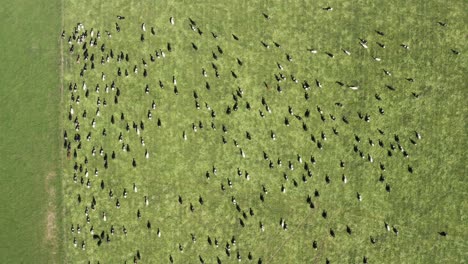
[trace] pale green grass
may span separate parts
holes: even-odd
[[[71,140],[75,132],[65,113],[72,104],[81,126],[82,147],[76,160],[72,158],[63,169],[64,195],[66,203],[65,224],[66,263],[116,263],[131,262],[138,249],[144,263],[167,263],[171,254],[176,263],[199,263],[199,254],[208,263],[214,263],[217,256],[224,262],[235,262],[238,250],[246,262],[249,250],[256,261],[261,257],[265,263],[324,263],[327,257],[332,263],[360,263],[365,255],[371,263],[461,263],[466,261],[466,203],[465,158],[466,108],[464,104],[466,61],[465,26],[462,19],[467,4],[460,0],[447,5],[442,2],[398,3],[367,1],[337,3],[331,13],[321,10],[329,3],[300,1],[239,1],[223,2],[215,1],[139,2],[115,1],[110,2],[70,1],[65,4],[65,41],[76,23],[82,22],[88,31],[100,29],[102,36],[97,45],[106,44],[106,54],[112,48],[116,57],[121,51],[130,55],[130,62],[100,64],[101,54],[98,47],[89,48],[90,54],[95,52],[96,69],[87,71],[84,79],[78,76],[84,62],[75,63],[77,52],[82,50],[75,42],[75,54],[68,55],[69,44],[63,46],[66,53],[65,83],[77,83],[80,105],[70,102],[71,94],[67,89],[62,107],[68,136]],[[82,164],[85,156],[89,158],[90,189],[72,181],[74,163]],[[108,233],[112,224],[116,231],[109,242],[98,247],[89,232],[91,224],[97,233]],[[398,150],[389,158],[386,154],[394,134],[398,134],[402,145],[411,156],[406,160]],[[141,146],[135,131],[125,132],[125,124],[145,121],[144,138],[147,146]],[[233,195],[246,213],[251,206],[256,215],[245,220],[245,229],[239,225],[240,214],[230,202]],[[226,107],[235,104],[231,97],[240,86],[245,92],[239,100],[239,111],[226,115]],[[296,161],[297,153],[310,165],[314,177],[302,184],[303,166]],[[311,87],[309,101],[304,100],[304,90],[288,78],[292,72],[300,81],[307,80]],[[288,81],[280,83],[284,93],[276,93],[277,62],[281,63]],[[104,92],[105,83],[110,84],[113,79],[121,91],[118,105],[113,104],[115,91]],[[109,168],[104,170],[102,156],[91,157],[92,146],[99,152],[101,145],[109,157]],[[389,194],[385,190],[385,184],[378,181],[380,174],[379,163],[385,163],[386,182],[393,188]],[[322,151],[309,139],[312,133],[318,140],[322,131],[328,136]],[[354,144],[374,157],[374,163],[367,162],[352,150]],[[280,156],[284,166],[271,169],[263,158],[264,150],[274,162]],[[228,259],[223,248],[234,234],[238,242]],[[321,197],[313,198],[316,208],[311,211],[304,199],[317,188]],[[97,200],[96,211],[90,210],[91,223],[86,225],[85,206],[89,207],[93,196]],[[168,57],[151,62],[148,55],[161,47]],[[307,133],[302,130],[302,122],[287,113],[289,104],[308,126]],[[117,139],[121,131],[132,152],[123,152]],[[107,100],[108,106],[100,108],[101,116],[95,117],[97,97]],[[399,237],[385,230],[384,221],[400,228]],[[204,33],[200,35],[190,30],[188,16],[194,20]],[[359,85],[361,89],[355,91],[337,86],[336,81]],[[151,121],[145,117],[153,99],[158,104]],[[237,168],[249,171],[251,181],[237,177]],[[215,164],[219,173],[207,181],[205,174]],[[141,57],[148,63],[149,76],[143,79]],[[130,77],[117,77],[117,67],[130,70]],[[219,249],[207,244],[207,235],[220,241]],[[358,111],[372,115],[368,124],[357,117]],[[140,42],[140,24],[146,22],[145,43]],[[243,160],[232,140],[237,140],[247,155]],[[408,139],[415,139],[414,130],[421,132],[422,138],[414,146]],[[286,219],[290,229],[284,231],[278,226],[281,217]],[[259,199],[263,184],[269,189],[263,204]],[[70,232],[70,224],[81,224],[81,234]],[[368,39],[369,50],[361,48],[358,37]],[[81,87],[85,80],[91,93],[87,100]],[[173,94],[172,75],[177,77],[178,95]],[[319,104],[328,121],[322,122],[316,108]],[[212,62],[219,68],[221,79],[214,78]],[[273,112],[267,113],[261,103],[263,96]],[[191,126],[203,122],[204,128],[195,133]],[[200,110],[195,109],[194,90],[199,96]],[[216,118],[212,119],[205,102],[216,111]],[[288,159],[294,163],[295,171],[287,170]],[[311,248],[314,239],[320,244],[317,252]],[[127,238],[121,233],[122,224],[129,230]],[[340,181],[343,173],[350,179],[346,185]],[[282,124],[286,116],[292,124],[289,128]],[[271,129],[277,134],[277,141],[270,140]],[[92,141],[84,141],[88,131],[92,131]],[[121,197],[124,187],[129,191],[128,199]],[[314,79],[319,79],[324,88],[316,88]],[[244,137],[247,130],[253,135],[251,142]],[[318,54],[307,53],[307,48],[317,48]],[[265,233],[259,230],[259,221],[265,223]],[[295,59],[292,63],[286,61],[285,52]],[[138,76],[132,73],[134,64],[139,66]],[[414,174],[407,173],[407,165],[414,166]],[[350,237],[346,232],[346,224],[354,230]],[[150,84],[150,95],[145,95],[144,86]],[[82,110],[88,110],[88,119],[81,118]],[[328,219],[321,218],[322,210],[328,210]],[[442,230],[449,232],[447,238],[437,235]],[[122,32],[115,32],[115,22],[119,22]],[[212,39],[211,30],[219,34],[219,40]],[[197,201],[200,195],[206,200],[202,207]],[[438,26],[437,21],[447,21],[448,27]],[[267,50],[260,43],[261,39],[271,45]],[[137,169],[131,166],[132,157],[138,161]],[[132,191],[133,182],[139,186],[138,194]],[[183,206],[177,203],[178,194],[184,198]],[[335,229],[336,238],[329,236],[329,228]],[[385,50],[377,46],[376,41],[387,44]],[[224,49],[223,56],[216,51],[217,44]],[[449,49],[457,49],[462,53],[456,57]],[[192,243],[190,233],[196,234],[198,242]],[[144,205],[144,195],[150,198],[149,207]],[[366,142],[371,137],[377,146],[372,147]],[[362,193],[363,201],[358,203],[356,192]],[[378,106],[385,108],[385,116],[378,113]],[[340,120],[343,115],[349,119],[349,126]],[[354,134],[361,136],[361,144],[354,141]],[[385,149],[378,146],[378,138],[385,142]],[[122,205],[120,209],[114,208],[117,197]],[[153,224],[151,232],[145,227],[148,220]],[[86,251],[80,248],[81,241],[87,241]],[[168,52],[166,46],[169,41],[175,51]],[[351,56],[345,55],[340,48],[351,50]],[[252,111],[245,110],[245,102],[251,103]],[[265,20],[261,12],[269,13],[271,20]],[[396,91],[389,91],[384,85],[396,86]],[[158,117],[163,122],[161,129],[155,124]],[[150,160],[144,158],[145,148],[150,152]],[[116,151],[117,159],[110,160],[111,151]],[[227,178],[233,181],[233,189],[227,187]],[[376,244],[370,244],[370,235],[378,239]],[[316,157],[317,165],[311,165],[310,156]],[[102,211],[107,213],[107,222],[101,220]],[[175,16],[176,24],[171,26],[168,19]],[[403,43],[410,45],[409,51],[399,47]],[[378,102],[373,96],[378,92],[383,100]],[[306,109],[311,111],[310,119],[303,116]],[[120,112],[125,112],[126,121],[120,121]],[[284,194],[279,191],[283,183],[288,191]],[[110,189],[114,191],[113,201],[107,196]],[[346,168],[339,168],[340,160],[346,161]],[[98,82],[101,90],[99,94],[93,91]],[[72,244],[74,236],[79,242],[77,249]],[[208,71],[208,78],[202,76],[202,67]],[[332,179],[330,184],[324,183],[326,174]],[[195,206],[195,212],[189,212],[189,202]],[[143,219],[137,220],[136,213],[139,208]],[[111,40],[105,35],[105,29],[112,32]],[[206,80],[211,84],[211,90],[204,89]],[[385,31],[385,36],[376,35],[375,30]],[[382,69],[390,70],[393,76],[386,76]],[[221,129],[223,123],[229,130],[225,135]],[[332,127],[338,128],[339,136],[333,135]],[[90,128],[93,117],[97,123],[96,128]],[[218,54],[218,60],[212,59],[212,50]],[[106,81],[101,81],[101,71],[106,73]],[[182,140],[182,131],[186,131],[188,140]],[[191,48],[191,41],[198,46],[197,52]],[[216,125],[216,131],[209,128],[212,120]],[[219,190],[222,182],[226,187],[226,193]],[[115,15],[123,15],[127,19],[119,21]],[[336,56],[330,59],[324,52],[331,52]],[[237,64],[236,57],[244,61],[242,67]],[[260,118],[258,110],[265,112],[266,118]],[[102,179],[106,184],[104,191],[99,186]],[[281,44],[280,50],[273,45],[273,40]],[[372,56],[383,58],[381,62],[373,61]],[[111,114],[115,116],[115,125],[110,124]],[[159,79],[165,84],[164,90],[159,88]],[[99,177],[94,176],[94,168],[99,168]],[[230,71],[235,71],[239,78],[232,78]],[[103,128],[108,132],[106,137],[100,136]],[[178,249],[179,243],[185,247],[182,254]],[[330,120],[329,114],[336,115],[337,121]],[[415,78],[414,84],[406,81],[408,77]],[[288,174],[290,180],[284,181],[283,172]],[[155,234],[158,227],[162,233],[160,238]],[[410,92],[420,93],[416,100]],[[82,198],[81,204],[77,204],[78,193]],[[232,32],[241,40],[232,40]],[[222,145],[222,135],[229,141]],[[153,25],[156,37],[149,32]],[[380,136],[378,127],[387,133]],[[334,106],[340,101],[345,107]]]

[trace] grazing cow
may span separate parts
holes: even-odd
[[[385,177],[382,173],[379,178],[380,183],[381,182],[384,182],[386,178]]]
[[[249,212],[250,216],[254,216],[254,212],[252,208],[249,208]]]
[[[343,183],[345,183],[345,185],[348,181],[347,178],[343,173],[342,178]]]
[[[360,39],[359,45],[360,44],[363,48],[367,49],[368,48],[367,43],[368,42],[364,39]]]
[[[421,135],[416,131],[414,131],[417,138],[417,139],[421,139]]]
[[[284,69],[282,65],[278,63],[276,63],[278,68],[278,69],[283,70]]]
[[[316,82],[316,86],[319,88],[322,88],[322,86],[319,80],[316,79],[315,82]],[[318,112],[323,113],[321,111]]]
[[[388,231],[390,231],[390,227],[385,221],[384,223],[385,229]]]
[[[240,154],[244,159],[246,156],[246,155],[242,148],[240,148]]]
[[[385,171],[385,164],[381,163],[380,164],[380,169],[383,171]]]

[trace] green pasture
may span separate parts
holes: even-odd
[[[366,258],[369,263],[464,263],[468,258],[466,159],[466,24],[466,1],[339,1],[335,3],[324,1],[105,1],[18,1],[1,5],[1,113],[2,203],[0,260],[6,263],[135,263],[218,263],[236,263],[238,254],[247,263],[360,263]],[[287,221],[287,231],[280,226],[280,219]],[[86,47],[76,39],[84,34]],[[386,230],[384,222],[399,232]],[[368,123],[358,116],[371,116]],[[305,200],[310,195],[314,208]],[[230,257],[226,252],[226,244],[230,244]],[[177,94],[172,79],[177,78]],[[367,49],[359,44],[366,39]],[[302,88],[306,80],[310,88]]]
[[[237,253],[245,262],[250,251],[256,264],[260,258],[264,263],[326,263],[362,263],[364,256],[372,263],[463,263],[467,258],[466,198],[465,157],[466,110],[464,100],[466,84],[464,1],[456,1],[448,6],[441,1],[406,3],[365,1],[334,3],[332,12],[323,10],[329,4],[324,1],[209,1],[113,2],[70,1],[64,7],[65,88],[62,119],[70,142],[70,156],[63,169],[65,212],[64,224],[65,262],[82,263],[133,263],[138,251],[142,263],[169,263],[171,257],[175,263],[227,263],[237,262]],[[87,30],[88,60],[84,60],[83,45],[66,42],[79,22],[83,25],[76,36]],[[98,31],[102,34],[95,47],[89,47],[89,41]],[[398,235],[385,229],[384,221],[400,230]],[[399,136],[399,145],[410,155],[406,159],[396,145],[395,134]],[[372,121],[366,122],[358,117],[358,112],[370,115]],[[73,183],[74,163],[84,169],[76,172],[77,183]],[[81,150],[73,139],[75,133],[81,134]],[[305,200],[310,194],[316,208],[311,209]],[[284,74],[287,79],[277,83],[274,75]],[[108,157],[108,168],[99,152],[101,148]],[[190,29],[190,17],[202,33]],[[207,243],[208,238],[219,241],[219,248]],[[311,89],[305,91],[300,83],[308,80]],[[280,218],[286,219],[288,230],[282,230]],[[359,38],[367,40],[368,49],[361,47]],[[178,95],[174,93],[173,75],[177,80]],[[156,52],[164,51],[166,58],[156,58]],[[234,196],[240,208],[239,213],[231,201]],[[230,257],[225,253],[226,243],[231,245]],[[75,131],[74,118],[80,123],[80,131]],[[140,136],[132,127],[133,121],[140,128]],[[312,177],[306,176],[305,163],[309,166]],[[118,62],[121,52],[130,59]],[[114,57],[101,64],[109,54],[112,49]],[[80,73],[86,62],[88,69],[81,78]],[[264,159],[263,152],[267,153],[274,166]],[[271,110],[270,114],[262,103],[262,96]],[[85,207],[89,208],[89,224],[86,220]],[[122,144],[129,145],[130,151],[122,151]],[[239,110],[233,111],[235,95]],[[288,113],[289,105],[299,118]],[[70,106],[75,114],[68,120]],[[350,236],[346,231],[346,225],[353,229]],[[322,122],[317,106],[324,112]],[[291,82],[292,73],[300,82]],[[315,80],[319,80],[323,88],[317,88]],[[93,70],[90,55],[95,54]],[[132,185],[137,184],[138,192],[133,192]],[[178,201],[179,194],[184,199],[181,206]],[[96,210],[90,209],[94,197]],[[260,231],[260,222],[264,224],[265,232]],[[174,17],[175,25],[170,24],[169,17]],[[128,198],[123,197],[124,188],[128,191]],[[214,77],[216,67],[221,78]],[[287,168],[290,160],[295,170]],[[355,92],[349,86],[360,86]],[[149,109],[153,119],[146,118]],[[270,139],[273,130],[277,140]],[[317,251],[311,246],[317,240]],[[349,57],[341,49],[351,51]],[[335,81],[346,83],[342,88]],[[150,109],[154,100],[157,109]],[[287,117],[291,126],[284,126]],[[342,183],[343,174],[349,183]],[[116,209],[117,198],[122,206]],[[324,149],[316,147],[319,140]],[[256,215],[249,216],[250,207]],[[317,49],[314,55],[307,49]],[[382,174],[386,182],[378,181]],[[238,242],[232,245],[232,235]],[[123,142],[117,140],[122,132]],[[145,159],[146,149],[151,157]],[[375,161],[369,163],[367,154]],[[264,194],[265,203],[258,198]],[[310,118],[304,115],[309,108]],[[386,114],[379,114],[379,106]],[[110,89],[114,80],[116,89]]]
[[[60,263],[62,249],[60,229],[61,223],[61,181],[57,176],[60,166],[59,160],[60,142],[59,122],[60,100],[60,48],[58,36],[61,26],[60,1],[10,1],[2,3],[0,9],[0,45],[1,51],[0,70],[1,74],[0,81],[0,155],[1,159],[0,174],[1,181],[0,216],[0,263]]]

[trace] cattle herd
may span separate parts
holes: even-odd
[[[168,198],[176,207],[184,207],[189,215],[211,202],[208,196],[199,195],[190,201],[183,192],[169,197],[151,192],[152,188],[139,175],[119,175],[120,169],[142,173],[139,169],[160,162],[162,153],[155,154],[157,131],[172,130],[173,143],[189,145],[198,138],[206,145],[222,149],[222,154],[202,171],[186,171],[186,178],[194,177],[210,185],[193,186],[193,193],[199,193],[198,188],[210,188],[210,192],[218,192],[237,217],[231,221],[237,233],[229,234],[229,239],[199,234],[195,228],[185,235],[187,241],[171,241],[166,260],[145,259],[148,249],[132,248],[130,257],[122,247],[121,263],[180,263],[179,257],[190,243],[207,243],[216,257],[206,251],[193,254],[191,263],[223,263],[226,259],[259,263],[275,262],[272,257],[249,247],[238,248],[240,233],[248,226],[254,226],[258,233],[251,233],[252,239],[262,233],[275,232],[300,232],[300,223],[292,223],[287,215],[275,216],[261,215],[259,206],[275,207],[269,201],[271,195],[287,196],[303,185],[307,191],[299,194],[304,202],[290,206],[307,208],[325,221],[341,217],[320,206],[320,198],[327,193],[317,186],[336,184],[347,186],[354,180],[353,167],[364,163],[373,168],[367,177],[382,186],[374,192],[390,193],[394,191],[395,174],[417,175],[419,169],[412,162],[413,155],[417,155],[419,145],[424,143],[424,132],[408,123],[401,134],[376,124],[396,121],[387,116],[390,111],[402,111],[396,107],[387,107],[396,93],[406,100],[424,100],[424,95],[414,83],[423,81],[401,72],[396,74],[380,64],[385,58],[378,55],[380,50],[393,49],[409,52],[412,48],[408,43],[394,43],[384,30],[378,28],[340,50],[332,51],[308,46],[292,47],[273,39],[246,40],[241,32],[213,32],[191,17],[167,17],[165,24],[155,25],[149,22],[131,23],[126,14],[116,14],[111,28],[95,28],[80,22],[61,33],[70,75],[64,91],[67,116],[63,133],[63,145],[66,155],[65,195],[74,202],[67,205],[67,243],[92,263],[109,263],[106,259],[92,257],[93,252],[104,251],[133,234],[154,233],[150,240],[156,240],[176,230],[164,230],[159,223],[173,219],[152,220],[147,217],[146,210],[157,202],[155,196]],[[335,64],[354,56],[358,51],[371,49],[375,51],[368,59],[380,72],[381,87],[367,99],[356,96],[370,89],[365,83],[342,79],[332,81],[325,76],[306,76],[293,70],[320,55]],[[189,109],[200,118],[180,125],[177,117],[165,120],[163,94],[167,97],[185,98],[179,102],[180,108]],[[272,61],[257,61],[244,57],[242,52],[230,50],[230,45],[255,46],[260,56],[274,49],[281,55]],[[197,68],[190,77],[178,74],[178,67],[185,67],[178,56],[180,49],[200,57]],[[365,108],[350,108],[343,100],[317,99],[317,90],[324,94],[341,94],[368,102]],[[249,65],[257,64],[270,76],[251,87],[239,86],[239,80],[255,78],[255,72],[248,72]],[[328,227],[326,237],[352,236],[355,229],[363,228],[350,223],[342,227]],[[405,235],[405,227],[384,219],[380,223],[382,232],[390,234],[395,238]],[[181,38],[162,39],[157,47],[147,44],[150,39],[162,38],[159,32],[176,27]],[[369,202],[368,192],[354,188],[349,201],[360,204]],[[323,237],[312,237],[303,245],[308,250],[321,251]],[[284,142],[291,139],[291,148],[283,151],[289,155],[273,152],[267,147]],[[247,204],[235,185],[242,185],[256,202]],[[342,172],[337,175],[316,173],[317,168],[331,167]],[[158,74],[162,67],[173,67],[173,75],[162,79]],[[248,122],[259,125],[244,127],[238,113],[247,113]],[[268,25],[274,16],[261,11],[258,15]],[[232,168],[225,169],[219,159],[231,159]],[[291,100],[280,99],[292,91],[300,95]],[[220,99],[208,101],[204,95],[216,92]],[[376,235],[369,234],[368,244],[380,243]],[[117,221],[113,217],[119,211],[131,212]],[[346,150],[347,155],[336,156],[336,146]],[[372,260],[364,251],[359,259],[364,263]],[[263,168],[267,175],[259,175],[251,167]],[[127,187],[118,183],[124,177],[132,182]],[[441,236],[448,236],[445,230],[434,230]],[[396,87],[392,79],[402,81],[401,87]],[[324,7],[322,12],[333,12],[333,7]],[[446,27],[445,22],[438,22],[433,27]],[[124,43],[138,47],[134,49],[125,49]],[[324,256],[325,262],[341,262]],[[213,84],[222,79],[224,88]],[[395,168],[395,160],[404,167]],[[231,67],[223,67],[229,59]],[[460,53],[452,50],[452,57]],[[136,203],[126,202],[132,197]],[[197,85],[189,83],[196,78]]]

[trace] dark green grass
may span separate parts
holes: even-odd
[[[60,29],[60,8],[59,1],[11,1],[0,6],[0,43],[1,55],[0,70],[1,74],[0,83],[0,154],[1,160],[0,172],[2,193],[0,197],[1,210],[0,225],[0,263],[53,263],[59,259],[61,250],[58,231],[53,225],[61,226],[59,204],[54,197],[61,198],[61,184],[58,177],[54,177],[59,169],[59,135],[57,131],[59,124],[59,104],[60,98],[59,77],[59,55],[60,47],[57,35]],[[50,225],[55,229],[54,236],[47,237],[47,213],[49,209],[56,212],[55,222]],[[55,197],[49,196],[48,191],[55,191]]]
[[[89,70],[82,79],[78,74],[84,62],[75,63],[77,53],[67,56],[65,82],[77,82],[80,105],[70,102],[71,93],[66,90],[63,108],[68,110],[71,103],[81,123],[82,150],[64,166],[66,261],[80,263],[92,262],[115,263],[130,261],[139,249],[144,263],[166,263],[172,255],[176,263],[197,263],[199,254],[210,264],[219,256],[225,262],[234,262],[237,250],[246,262],[249,250],[256,260],[260,257],[267,263],[324,263],[326,258],[335,263],[359,263],[365,255],[371,263],[463,263],[466,259],[466,203],[465,158],[466,108],[464,104],[466,61],[465,27],[461,20],[466,3],[421,2],[413,4],[363,1],[356,3],[336,3],[332,12],[322,11],[327,2],[283,1],[252,3],[245,1],[221,3],[212,0],[196,4],[184,0],[173,4],[115,1],[111,4],[73,1],[65,6],[65,29],[68,35],[77,22],[82,22],[88,31],[93,28],[103,34],[98,44],[106,43],[106,53],[112,48],[116,56],[121,50],[130,55],[130,62],[100,64],[101,52],[96,48],[89,48],[96,56],[96,70]],[[72,181],[74,162],[83,163],[85,155],[89,160],[90,189]],[[97,234],[114,226],[116,234],[98,248],[89,231],[92,224]],[[398,150],[389,158],[386,154],[394,134],[398,134],[402,145],[411,156],[406,160]],[[241,216],[230,202],[233,195],[243,210],[254,209],[256,215],[245,220],[246,227],[242,228],[237,221]],[[135,131],[125,132],[125,124],[145,121],[144,137],[146,146],[141,146]],[[239,100],[239,110],[228,116],[225,111],[239,85],[245,92]],[[104,169],[101,155],[90,156],[93,145],[109,155],[115,150],[118,158],[109,161],[109,169]],[[282,63],[288,81],[280,83],[284,93],[277,93],[273,73],[279,73],[276,62]],[[304,90],[288,78],[292,72],[301,81],[307,79],[311,87],[309,101],[304,100]],[[297,162],[297,153],[310,166],[314,176],[302,184],[303,165]],[[113,103],[115,91],[104,92],[105,83],[110,84],[113,79],[122,92],[117,105]],[[224,246],[234,234],[238,241],[229,260],[224,252]],[[322,151],[309,139],[312,133],[318,140],[322,131],[328,136]],[[353,152],[353,144],[374,157],[374,163],[367,162]],[[280,156],[284,166],[270,169],[262,154],[264,150],[274,162]],[[84,211],[93,198],[97,200],[96,211],[90,210],[91,224],[86,224]],[[313,199],[316,209],[310,210],[304,199],[317,188],[321,196]],[[148,55],[160,47],[168,57],[151,62]],[[201,37],[189,28],[188,16],[196,21],[204,33]],[[120,131],[131,148],[130,153],[123,152],[117,139]],[[302,122],[287,113],[290,105],[309,127],[307,132],[302,131]],[[95,117],[97,96],[107,100],[108,107],[100,106],[101,116]],[[389,194],[378,180],[382,172],[393,189]],[[151,121],[145,117],[153,99],[158,104]],[[399,237],[385,230],[384,221],[399,228]],[[88,244],[85,251],[72,246],[73,237]],[[250,182],[237,176],[237,167],[251,174]],[[358,91],[340,87],[334,81],[360,86]],[[219,44],[225,52],[216,61],[211,57]],[[117,67],[130,70],[130,77],[117,77]],[[143,79],[141,57],[147,61],[149,76]],[[81,224],[82,234],[70,233],[70,224]],[[207,235],[220,241],[219,249],[207,244]],[[76,132],[64,113],[69,139]],[[358,111],[372,115],[368,124],[357,117]],[[259,199],[262,184],[269,188],[263,204]],[[146,23],[145,43],[139,41],[142,21]],[[284,232],[278,224],[281,217],[286,219],[290,229]],[[244,160],[232,140],[237,140],[247,155]],[[423,135],[416,145],[411,144],[416,129]],[[215,79],[211,61],[220,69],[221,79]],[[173,94],[172,75],[177,77],[178,95]],[[325,113],[326,122],[321,121],[316,108],[318,104]],[[81,87],[84,80],[91,94],[87,100]],[[216,111],[216,118],[211,119],[205,101]],[[358,37],[369,41],[369,49],[362,49]],[[263,96],[273,112],[267,113],[261,103]],[[200,110],[195,110],[194,91],[199,95]],[[191,126],[203,122],[204,128],[195,133]],[[346,185],[340,182],[343,173],[350,179]],[[294,172],[287,169],[288,159],[294,163]],[[129,230],[128,236],[124,237],[121,230],[123,224]],[[346,224],[354,230],[351,237],[345,232]],[[293,63],[286,62],[285,53],[293,55]],[[270,140],[270,130],[275,130],[277,141]],[[114,22],[121,24],[122,32],[115,32]],[[376,46],[375,41],[386,43],[386,50]],[[150,95],[144,95],[145,83],[150,85]],[[319,54],[311,55],[306,48],[316,48]],[[316,88],[314,79],[320,79],[323,89]],[[211,30],[219,34],[218,41],[210,37]],[[88,131],[92,131],[92,141],[84,141]],[[129,191],[128,199],[121,197],[124,187]],[[265,224],[265,233],[259,231],[259,220]],[[312,250],[313,240],[318,240],[319,250]],[[269,22],[262,17],[262,11],[272,16]],[[167,42],[171,43],[174,50],[171,54],[166,49]],[[305,109],[311,109],[311,118],[304,118]],[[340,48],[350,49],[352,56],[346,56]],[[244,137],[247,130],[253,135],[251,142]],[[175,27],[169,24],[170,15],[176,18]],[[262,48],[261,39],[271,45],[269,49]],[[291,127],[283,126],[285,116],[289,118]],[[218,168],[218,175],[211,175],[213,164]],[[328,210],[328,220],[321,217],[322,210]],[[82,110],[88,110],[88,119],[81,118]],[[415,168],[414,174],[407,173],[408,164]],[[150,198],[149,207],[144,206],[145,194]],[[448,27],[438,26],[437,21],[447,21]],[[178,194],[184,198],[183,206],[177,203]],[[449,49],[457,49],[462,53],[456,57]],[[97,82],[101,85],[99,96],[94,90]],[[197,201],[200,195],[206,201],[202,207]],[[330,238],[329,228],[335,229],[336,237]],[[442,229],[450,234],[446,237],[437,235]],[[373,97],[378,92],[384,100],[379,102]],[[107,223],[101,220],[102,211],[107,213]],[[366,142],[371,137],[377,146],[372,147]],[[358,203],[356,192],[362,193],[363,201]],[[197,243],[192,243],[190,233],[197,235]],[[354,134],[361,136],[361,144],[354,141]],[[378,138],[385,142],[385,149],[378,146]],[[132,169],[131,159],[136,158],[138,166]],[[117,197],[122,205],[120,209],[114,208]],[[132,71],[135,63],[139,69],[138,77]],[[152,231],[145,229],[148,219],[152,224]],[[378,106],[385,108],[385,115],[379,115]],[[156,28],[156,37],[150,34],[151,25]],[[208,71],[208,78],[202,77],[202,67]],[[396,91],[389,91],[384,85],[396,86]],[[161,129],[155,124],[158,117],[163,122]],[[336,127],[341,134],[333,136],[332,127]],[[145,148],[150,152],[150,160],[144,158]],[[385,173],[379,169],[379,162],[385,163]],[[331,184],[325,184],[325,175],[331,176]],[[227,187],[227,178],[233,181],[233,189]],[[132,191],[133,182],[138,185],[138,194]],[[377,35],[374,30],[385,31],[385,37]],[[410,45],[409,51],[399,47],[403,43]],[[252,111],[244,109],[247,101],[252,105]],[[334,114],[338,120],[332,122],[327,114]],[[336,55],[332,60],[325,55],[326,51]],[[245,62],[241,68],[236,62],[236,57]],[[120,112],[125,112],[126,121],[120,121]],[[90,125],[93,118],[98,122],[94,130]],[[288,191],[284,194],[279,191],[282,183]],[[107,196],[110,189],[114,191],[113,201]],[[369,240],[370,235],[378,240],[373,246]],[[340,160],[346,161],[346,168],[339,168]],[[229,129],[225,135],[221,129],[223,123]],[[312,155],[318,161],[315,166],[309,160]],[[195,212],[189,212],[189,202],[195,206]],[[136,213],[139,208],[143,219],[137,220]],[[184,245],[184,253],[178,251],[178,243]],[[232,32],[241,39],[237,42],[231,38]],[[231,69],[237,73],[238,79],[231,78]],[[211,84],[211,90],[204,89],[206,80]],[[393,76],[386,76],[382,69],[390,70]],[[101,72],[106,72],[106,81],[100,80]],[[158,87],[159,79],[165,84],[164,90]],[[126,20],[118,21],[116,15],[126,16]],[[94,168],[99,168],[99,177],[94,177]],[[113,32],[109,40],[103,30]],[[197,51],[192,50],[191,41],[199,47]],[[266,118],[260,118],[258,110],[265,112]],[[210,170],[211,180],[205,178],[205,172]],[[162,233],[160,239],[155,235],[158,227]],[[373,61],[372,56],[383,58],[381,62]],[[110,124],[111,114],[115,116],[115,125]],[[349,126],[340,120],[347,115]],[[102,179],[106,183],[103,191],[99,186]],[[418,99],[411,96],[412,91],[421,95]],[[211,120],[216,124],[216,131],[210,128]],[[187,142],[182,139],[182,131],[187,133]],[[222,182],[227,190],[223,193],[219,187]],[[106,137],[100,136],[103,128],[108,132]],[[414,84],[406,81],[408,77],[415,78]],[[283,172],[288,173],[289,181],[283,179]],[[281,49],[274,47],[273,41],[280,43]],[[82,198],[81,204],[77,204],[78,193]],[[222,145],[222,135],[229,142]],[[380,136],[378,127],[387,133]],[[334,106],[340,101],[345,107]]]

